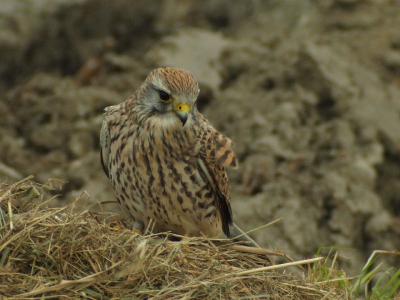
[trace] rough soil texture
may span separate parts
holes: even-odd
[[[246,231],[281,217],[283,221],[266,229],[255,232],[253,236],[261,245],[286,250],[294,257],[313,256],[321,246],[334,246],[342,249],[341,267],[357,274],[372,251],[377,249],[398,250],[400,246],[400,20],[400,2],[393,0],[327,0],[313,1],[281,0],[259,1],[138,1],[54,0],[28,1],[2,0],[0,8],[0,174],[3,181],[13,182],[32,173],[40,183],[51,177],[66,180],[62,197],[56,204],[60,205],[87,191],[89,203],[114,200],[114,195],[99,162],[99,131],[104,107],[122,102],[139,86],[149,71],[158,66],[172,65],[190,69],[199,80],[201,89],[200,109],[216,128],[236,141],[235,150],[240,159],[240,170],[230,172],[234,219]],[[398,268],[400,261],[391,261]],[[109,204],[104,209],[116,209]]]

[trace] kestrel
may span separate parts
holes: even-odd
[[[190,72],[183,69],[169,67],[154,69],[135,93],[123,103],[105,108],[100,137],[102,166],[112,185],[119,203],[132,217],[135,221],[134,227],[140,230],[145,229],[151,219],[155,221],[155,230],[158,232],[169,231],[185,236],[230,237],[233,226],[230,202],[230,191],[225,167],[237,168],[238,164],[237,158],[231,148],[233,144],[229,138],[216,131],[203,115],[197,110],[196,103],[199,92],[198,82]]]

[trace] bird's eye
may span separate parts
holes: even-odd
[[[159,91],[159,96],[161,100],[168,103],[172,102],[172,100],[169,94],[163,91]]]

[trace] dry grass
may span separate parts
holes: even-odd
[[[131,230],[127,229],[122,218],[112,213],[92,213],[88,211],[74,212],[74,205],[56,209],[47,207],[47,203],[51,200],[48,191],[52,189],[52,181],[45,185],[40,185],[28,179],[12,185],[1,184],[0,190],[0,298],[15,299],[75,299],[80,297],[84,299],[134,298],[141,299],[324,299],[348,299],[346,288],[339,289],[336,281],[313,282],[313,276],[305,276],[303,280],[299,275],[290,274],[285,268],[292,265],[309,265],[311,271],[322,264],[320,257],[306,261],[292,262],[282,265],[271,265],[270,260],[265,254],[272,253],[265,250],[202,239],[184,238],[179,241],[170,241],[171,234],[151,234],[144,236],[133,235]]]

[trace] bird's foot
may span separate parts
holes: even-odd
[[[134,233],[135,234],[139,235],[143,235],[143,232],[142,231],[144,226],[143,223],[136,221],[135,221],[132,227],[132,229]]]
[[[133,230],[134,234],[141,235],[143,235],[142,231],[138,228],[133,228]]]

